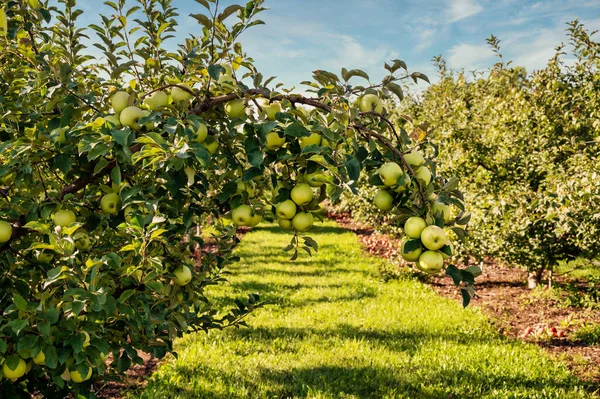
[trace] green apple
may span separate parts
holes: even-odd
[[[330,182],[330,176],[329,176],[321,171],[316,171],[312,173],[304,175],[304,180],[309,186],[317,188],[320,187],[327,182]]]
[[[60,210],[54,213],[54,221],[55,225],[60,226],[68,226],[75,222],[76,221],[76,217],[74,213],[70,210]]]
[[[32,358],[33,363],[34,363],[37,365],[44,365],[45,363],[45,357],[46,359],[44,352],[40,350],[40,351],[36,356]]]
[[[393,162],[387,162],[379,168],[378,174],[380,178],[385,185],[389,187],[395,185],[397,181],[404,173],[401,168],[397,163]]]
[[[49,263],[53,258],[53,253],[48,250],[42,250],[37,253],[37,258],[38,262],[43,263]]]
[[[144,99],[144,104],[152,111],[156,110],[161,107],[168,106],[169,98],[167,93],[163,91],[156,91]]]
[[[73,239],[75,242],[75,247],[80,250],[85,250],[89,248],[91,244],[91,241],[88,235],[85,231],[78,231],[73,235]]]
[[[308,205],[313,199],[313,193],[312,189],[307,183],[302,183],[297,185],[291,190],[290,197],[297,205],[302,206]]]
[[[311,145],[318,145],[320,144],[322,139],[321,134],[314,132],[316,133],[312,133],[308,136],[302,137],[300,137],[299,142],[300,148],[304,148]]]
[[[233,119],[240,118],[246,115],[245,108],[244,100],[240,99],[236,99],[231,101],[230,101],[225,104],[225,111],[228,116]]]
[[[417,264],[419,269],[429,274],[433,274],[438,273],[442,269],[444,260],[440,252],[432,250],[424,251],[420,256]]]
[[[377,113],[382,113],[383,109],[383,104],[381,100],[377,95],[373,94],[365,94],[360,100],[359,108],[362,112],[366,112],[373,111]]]
[[[276,119],[276,113],[281,111],[281,107],[280,103],[276,102],[266,105],[262,106],[263,111],[266,113],[267,119],[271,121],[275,121]]]
[[[112,95],[110,99],[111,105],[114,111],[118,114],[122,112],[125,108],[129,106],[131,98],[129,93],[122,91],[118,91]]]
[[[404,158],[409,165],[415,170],[425,164],[425,160],[422,154],[416,150],[404,155]]]
[[[309,230],[313,225],[314,219],[312,214],[307,212],[299,212],[293,217],[292,221],[292,225],[295,230],[299,232],[303,232]]]
[[[377,191],[374,197],[373,202],[376,207],[383,211],[390,211],[393,207],[393,197],[387,190],[381,189]]]
[[[202,143],[207,139],[208,135],[208,130],[206,125],[201,123],[195,134],[194,140],[195,142]]]
[[[122,126],[120,121],[119,116],[115,115],[110,115],[103,118],[106,125],[107,123],[110,127],[111,124],[115,126],[113,127],[120,127]]]
[[[473,265],[468,267],[464,270],[470,273],[475,277],[481,276],[482,272],[481,268],[475,265]]]
[[[276,207],[276,214],[279,219],[289,220],[293,218],[297,211],[297,207],[294,201],[288,199],[280,203]]]
[[[427,226],[425,220],[419,217],[411,217],[404,223],[404,233],[409,237],[415,239],[420,239],[422,232]]]
[[[121,199],[118,193],[110,193],[103,196],[100,202],[101,208],[104,213],[110,214],[114,214],[118,213],[121,209]]]
[[[91,378],[92,374],[92,369],[88,367],[88,370],[85,376],[82,376],[76,369],[72,370],[69,370],[69,372],[70,380],[75,383],[80,383],[85,381]]]
[[[0,244],[4,243],[8,241],[9,241],[12,236],[12,233],[13,229],[11,224],[5,221],[0,221]]]
[[[262,220],[262,215],[258,214],[254,214],[254,215],[251,219],[248,225],[250,227],[254,227],[258,225]]]
[[[232,214],[231,216],[234,223],[238,226],[248,226],[251,222],[254,215],[253,209],[247,205],[241,205],[232,210]]]
[[[435,251],[443,247],[446,243],[448,239],[446,234],[444,230],[438,226],[434,225],[425,227],[422,232],[420,237],[423,244],[427,249]]]
[[[279,218],[278,221],[279,226],[284,229],[288,230],[292,228],[293,227],[292,222],[292,221],[287,219],[283,219]]]
[[[186,167],[184,170],[185,173],[187,178],[187,184],[188,186],[192,186],[194,184],[195,180],[195,171],[194,169],[190,167]]]
[[[10,368],[6,360],[3,366],[3,374],[5,378],[10,379],[17,379],[23,376],[27,371],[27,364],[24,359],[21,358],[20,357],[16,367],[13,369]]]
[[[226,74],[222,74],[218,79],[218,83],[221,87],[222,88],[224,93],[230,93],[234,91],[237,87],[237,85],[234,79],[231,75]]]
[[[286,141],[285,137],[280,137],[278,133],[276,132],[271,132],[266,135],[266,148],[270,150],[274,150],[279,148],[283,146],[284,145]]]
[[[449,206],[441,202],[437,201],[435,201],[432,207],[432,211],[435,217],[442,217],[445,222],[450,222],[453,218],[451,211]]]
[[[123,126],[129,127],[134,130],[138,130],[142,127],[137,123],[140,118],[146,116],[143,110],[136,106],[129,106],[122,110],[119,117],[120,121]]]
[[[418,261],[419,258],[422,253],[423,248],[420,239],[412,239],[405,237],[402,241],[400,247],[400,253],[403,258],[407,261],[414,262]],[[416,245],[418,242],[418,248],[406,253],[405,249],[406,245],[410,243],[411,245]]]
[[[453,243],[449,240],[447,240],[444,246],[439,250],[444,260],[451,258],[454,254],[454,248]]]
[[[425,186],[428,186],[431,181],[432,176],[430,171],[426,166],[422,166],[415,172],[416,178],[422,181],[423,181]]]
[[[173,281],[176,285],[180,286],[184,286],[186,285],[191,281],[192,277],[191,269],[184,265],[180,266],[174,270],[174,277]]]
[[[192,94],[185,90],[179,87],[172,87],[171,90],[171,97],[174,102],[181,102],[190,100],[193,96]],[[180,84],[180,86],[188,87],[189,86],[185,85]]]
[[[208,150],[208,151],[211,155],[215,154],[219,147],[219,143],[218,142],[214,137],[210,136],[201,144]]]
[[[393,191],[398,193],[402,193],[409,189],[411,184],[411,179],[408,173],[405,173],[404,176],[404,183],[401,185],[399,185],[393,189]]]

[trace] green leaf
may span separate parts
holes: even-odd
[[[295,122],[286,127],[286,128],[284,132],[285,135],[295,137],[303,137],[310,136],[311,133],[304,126],[297,122]]]
[[[26,328],[29,324],[27,320],[12,320],[6,324],[8,327],[12,328],[12,329],[16,335],[19,335],[22,330]]]
[[[360,163],[356,158],[352,157],[349,155],[347,155],[347,159],[345,165],[350,179],[356,182],[359,179],[360,175],[361,167]]]
[[[120,186],[121,182],[121,170],[118,164],[111,170],[111,177],[113,184]]]
[[[72,164],[72,160],[70,156],[63,154],[59,154],[54,158],[53,163],[54,167],[57,168],[61,171],[66,174],[71,170]]]
[[[15,293],[13,297],[13,301],[17,309],[21,311],[25,311],[27,308],[27,301],[20,295]]]
[[[96,164],[94,168],[94,172],[92,173],[96,174],[100,173],[109,163],[109,162],[107,159],[103,158],[101,158]]]
[[[202,14],[189,14],[189,16],[190,16],[197,20],[197,21],[208,29],[212,29],[213,24],[211,20],[206,15]]]
[[[219,79],[220,75],[224,74],[226,71],[224,67],[218,64],[212,64],[214,65],[210,65],[207,69],[209,74],[212,79],[217,80]]]
[[[384,65],[385,69],[386,69],[392,73],[392,74],[400,68],[402,68],[407,71],[407,66],[405,62],[401,60],[395,59],[394,58],[392,66],[391,66],[386,63]]]
[[[448,265],[446,269],[446,275],[451,277],[454,283],[457,287],[459,286],[462,280],[462,276],[461,272],[456,266],[452,265]]]
[[[356,76],[361,77],[367,80],[370,80],[369,75],[365,72],[359,69],[352,69],[348,71],[344,68],[342,70],[342,78],[346,81],[350,80],[352,77]]]
[[[469,304],[471,299],[471,296],[468,290],[464,288],[461,288],[461,294],[463,301],[464,302],[462,304],[465,309]]]
[[[258,140],[255,136],[251,136],[246,139],[244,143],[245,148],[248,161],[251,165],[255,167],[259,167],[262,163],[264,158],[264,153],[260,147],[260,144]]]
[[[404,97],[403,91],[400,85],[393,83],[388,83],[384,86],[398,97],[400,101],[402,101]]]
[[[417,83],[417,80],[420,79],[425,81],[430,84],[429,78],[426,75],[419,72],[414,72],[410,75],[414,82]]]
[[[235,4],[227,7],[217,18],[218,20],[222,22],[223,21],[236,11],[245,9],[242,6]]]
[[[120,130],[111,130],[110,133],[114,140],[119,144],[124,147],[128,147],[132,144],[134,136],[133,132],[128,128]]]

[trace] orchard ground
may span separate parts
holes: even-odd
[[[179,358],[165,361],[152,376],[146,388],[128,391],[129,397],[186,399],[191,398],[442,398],[590,398],[589,386],[569,371],[567,365],[546,354],[541,348],[500,335],[478,307],[462,309],[456,297],[449,299],[441,297],[433,289],[406,275],[382,284],[380,271],[393,268],[393,263],[364,253],[355,234],[328,221],[310,233],[320,244],[320,251],[312,258],[304,257],[292,263],[281,249],[290,237],[274,225],[262,225],[246,235],[236,253],[243,259],[231,269],[230,284],[209,288],[223,304],[232,304],[232,299],[255,291],[272,303],[249,319],[250,328],[188,335],[177,343]]]

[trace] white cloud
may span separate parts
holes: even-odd
[[[449,22],[456,22],[463,19],[470,17],[479,13],[483,11],[483,7],[474,0],[450,0],[448,11]]]
[[[452,47],[448,52],[448,64],[451,68],[458,69],[464,69],[469,70],[480,69],[484,63],[488,61],[495,56],[488,45],[477,45],[462,43]]]
[[[434,42],[434,40],[437,35],[437,33],[435,29],[425,29],[421,31],[420,31],[417,37],[418,37],[418,43],[416,47],[417,51],[422,51],[430,47]]]

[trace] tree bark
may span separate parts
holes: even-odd
[[[528,288],[531,289],[535,289],[539,283],[540,283],[545,269],[544,267],[541,267],[532,272],[529,272],[528,277]]]

